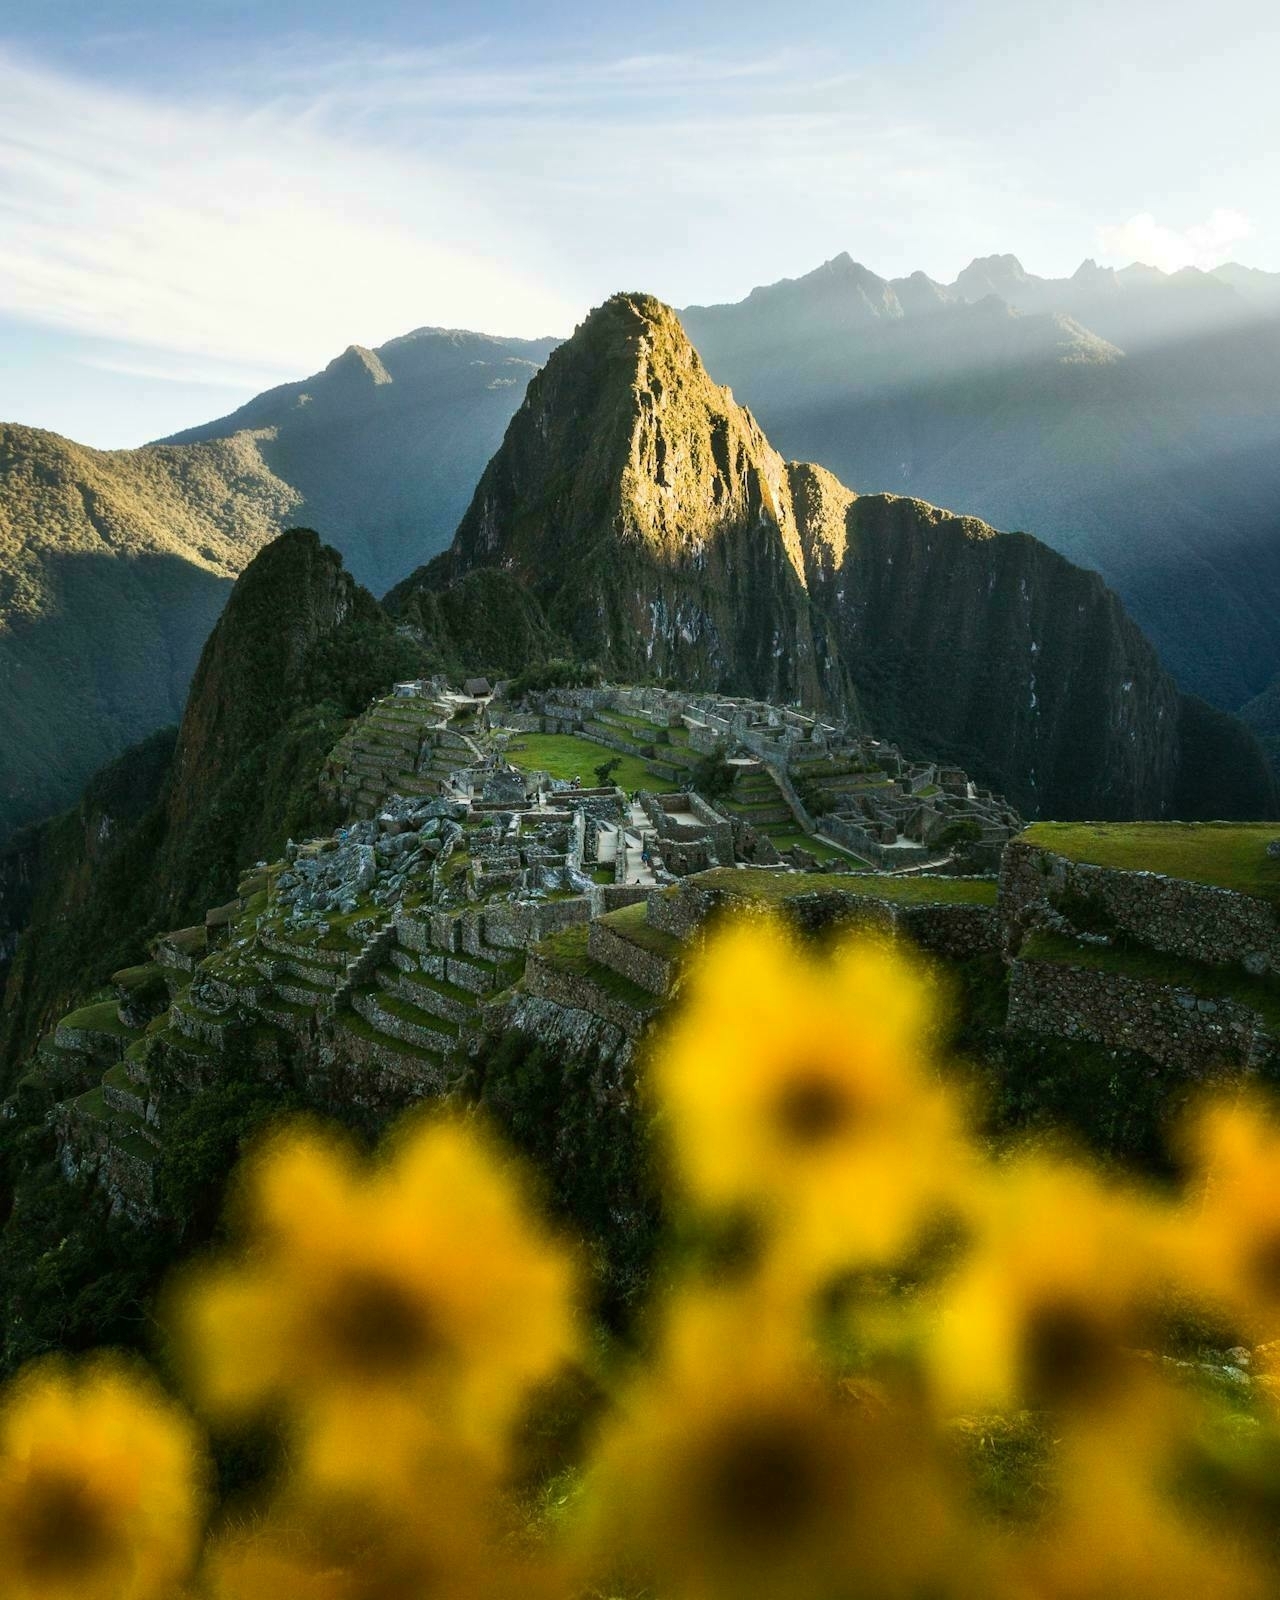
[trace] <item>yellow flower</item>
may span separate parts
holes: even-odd
[[[1204,1505],[1192,1516],[1189,1503],[1175,1497],[1176,1473],[1203,1414],[1193,1397],[1139,1378],[1108,1413],[1098,1413],[1069,1431],[1059,1448],[1058,1503],[1013,1563],[1026,1595],[1042,1600],[1267,1600],[1276,1589],[1247,1555],[1237,1526],[1223,1518],[1226,1534],[1215,1531]]]
[[[625,1397],[619,1414],[606,1429],[587,1479],[585,1539],[599,1576],[675,1600],[772,1600],[858,1594],[896,1596],[990,1596],[979,1538],[958,1519],[932,1434],[912,1407],[852,1403],[816,1368],[793,1332],[789,1304],[781,1317],[761,1293],[734,1291],[687,1298],[674,1310],[657,1358]]]
[[[953,1099],[935,1081],[930,1055],[934,1010],[927,983],[885,944],[859,940],[823,963],[802,955],[780,926],[752,920],[716,937],[691,975],[682,1007],[656,1051],[652,1080],[667,1122],[678,1174],[692,1199],[708,1207],[761,1209],[786,1229],[788,1259],[817,1269],[885,1260],[904,1248],[929,1215],[963,1189],[968,1160]]]
[[[1149,1332],[1170,1275],[1164,1245],[1167,1224],[1161,1209],[1140,1195],[1101,1184],[1087,1170],[1057,1160],[1027,1159],[992,1175],[984,1204],[976,1209],[977,1237],[969,1254],[939,1291],[926,1351],[938,1398],[950,1408],[1027,1406],[1046,1409],[1108,1402],[1134,1361],[1128,1351]]]
[[[468,1462],[436,1459],[423,1493],[395,1517],[375,1502],[330,1495],[289,1495],[259,1526],[216,1542],[206,1555],[200,1592],[211,1600],[511,1600],[553,1600],[556,1569],[517,1549],[499,1517],[491,1486],[478,1482]]]
[[[376,1479],[408,1467],[424,1440],[448,1439],[495,1456],[528,1391],[553,1373],[576,1350],[575,1275],[570,1258],[546,1239],[526,1210],[515,1179],[480,1135],[453,1119],[415,1123],[380,1164],[364,1165],[337,1139],[304,1127],[279,1138],[249,1164],[241,1197],[251,1238],[244,1258],[196,1274],[176,1306],[197,1392],[214,1417],[231,1421],[281,1405],[294,1425],[307,1473],[322,1478]]]
[[[1185,1211],[1183,1257],[1191,1287],[1237,1319],[1246,1333],[1258,1342],[1275,1338],[1280,1331],[1280,1129],[1273,1108],[1259,1099],[1248,1097],[1211,1104],[1189,1122],[1185,1141],[1195,1166],[1195,1192]]]
[[[0,1593],[8,1600],[143,1600],[167,1594],[184,1578],[194,1556],[202,1512],[201,1463],[195,1430],[187,1418],[153,1384],[125,1367],[100,1359],[76,1369],[52,1358],[29,1367],[9,1388],[0,1407]]]

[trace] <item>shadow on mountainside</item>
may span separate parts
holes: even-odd
[[[44,558],[44,573],[55,598],[52,607],[36,619],[19,621],[0,633],[0,699],[6,736],[0,741],[0,844],[22,825],[39,820],[74,802],[92,773],[159,728],[178,721],[199,654],[230,593],[230,582],[174,554],[145,554],[130,558],[77,553]]]

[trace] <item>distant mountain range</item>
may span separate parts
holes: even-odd
[[[974,261],[948,286],[918,274],[886,281],[843,254],[806,276],[758,289],[737,305],[685,308],[681,318],[713,375],[750,406],[785,455],[817,460],[849,482],[953,506],[1005,529],[1026,529],[1113,583],[1181,685],[1228,709],[1240,708],[1280,671],[1280,276],[1237,266],[1168,275],[1139,265],[1116,271],[1086,261],[1070,279],[1039,279],[1008,254]]]
[[[885,281],[843,256],[803,278],[757,290],[738,306],[690,308],[681,315],[715,380],[730,382],[786,456],[816,461],[861,490],[921,497],[1007,528],[1024,527],[1113,582],[1180,682],[1227,709],[1244,705],[1262,733],[1280,735],[1279,694],[1265,692],[1280,672],[1280,379],[1280,276],[1232,266],[1207,274],[1083,268],[1068,280],[1035,279],[1007,255],[972,263],[951,286],[917,275]],[[355,577],[379,594],[447,545],[491,456],[555,340],[525,341],[425,328],[371,351],[354,345],[316,376],[269,391],[229,416],[136,451],[96,452],[35,429],[0,425],[0,801],[0,836],[71,801],[90,773],[138,738],[178,718],[194,664],[237,572],[279,530],[311,523],[341,552]],[[485,644],[496,578],[436,595],[437,625]],[[525,644],[540,651],[557,619],[525,610]]]

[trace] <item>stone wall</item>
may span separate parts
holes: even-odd
[[[632,1040],[639,1039],[655,1012],[648,1008],[642,1010],[618,998],[587,977],[568,971],[545,958],[535,949],[531,951],[525,968],[524,985],[527,994],[572,1010],[589,1013],[598,1019],[615,1027]]]
[[[794,896],[777,908],[792,922],[808,932],[836,926],[902,935],[931,954],[951,959],[964,959],[998,948],[998,926],[995,907],[951,904],[915,904],[907,905],[833,886]],[[728,910],[749,914],[766,914],[773,906],[691,880],[686,880],[676,892],[651,892],[647,918],[651,925],[685,941],[694,937],[708,920]]]
[[[1250,974],[1280,973],[1280,919],[1274,906],[1231,890],[1146,872],[1118,870],[1072,861],[1032,843],[1013,841],[1005,850],[1000,873],[999,904],[1004,947],[1015,952],[1025,932],[1056,910],[1074,924],[1083,915],[1097,924],[1094,931],[1115,929],[1151,949],[1214,965],[1242,965]]]
[[[631,1062],[635,1049],[635,1036],[617,1023],[605,1020],[592,1011],[564,1005],[517,989],[500,1006],[492,1019],[495,1032],[517,1031],[549,1048],[574,1057],[598,1056],[602,1062],[614,1062],[622,1068]]]
[[[918,853],[899,847],[891,847],[876,839],[868,829],[853,819],[830,812],[821,818],[819,832],[874,865],[892,870],[912,864],[913,859],[925,860],[929,852],[921,846]]]
[[[551,901],[498,902],[485,906],[481,912],[484,943],[501,949],[516,950],[527,949],[544,937],[588,921],[592,915],[589,897],[582,896],[571,900]]]
[[[1126,1049],[1145,1054],[1161,1065],[1178,1068],[1193,1077],[1208,1077],[1242,1069],[1253,1070],[1276,1055],[1276,1045],[1256,1012],[1233,1000],[1202,1000],[1190,991],[1089,968],[1058,962],[1017,959],[1010,968],[1008,1030],[1071,1039],[1082,1039],[1114,1049]]]
[[[622,938],[605,923],[597,921],[589,924],[588,955],[659,998],[665,998],[673,984],[677,963],[675,959]]]

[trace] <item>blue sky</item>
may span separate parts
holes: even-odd
[[[1055,11],[997,0],[968,5],[780,3],[419,4],[204,0],[37,0],[0,11],[0,418],[53,428],[96,446],[130,445],[229,410],[262,387],[315,370],[353,340],[372,345],[425,322],[523,334],[568,332],[585,310],[617,288],[644,288],[676,304],[737,298],[756,284],[803,272],[843,249],[887,276],[920,268],[948,280],[973,256],[1010,249],[1034,272],[1069,273],[1087,254],[1120,265],[1138,257],[1169,267],[1233,259],[1280,270],[1280,147],[1274,110],[1280,19],[1270,3],[1079,3]]]

